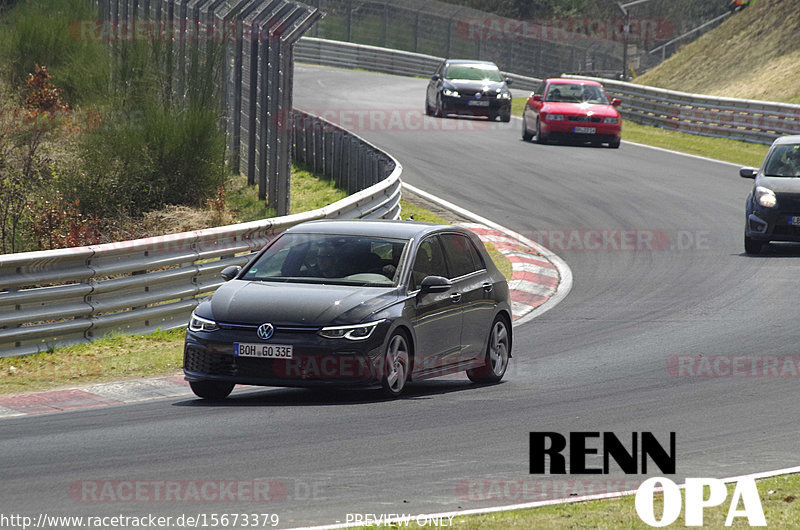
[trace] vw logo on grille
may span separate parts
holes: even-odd
[[[270,323],[265,323],[260,325],[257,331],[257,336],[263,340],[269,340],[273,336],[274,332],[274,326]]]
[[[475,98],[477,99],[481,99],[482,95],[480,92],[478,92],[475,94]]]

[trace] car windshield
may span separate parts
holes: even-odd
[[[498,68],[491,65],[477,65],[472,64],[468,65],[449,65],[445,74],[445,78],[449,80],[489,81],[496,82],[501,82],[503,79]]]
[[[280,237],[250,266],[240,279],[246,280],[379,287],[396,286],[399,280],[399,264],[408,240],[368,236],[287,233]]]
[[[765,163],[764,175],[772,177],[800,177],[800,144],[784,144],[775,146],[770,152]]]
[[[567,102],[580,103],[603,104],[609,104],[609,101],[604,91],[601,87],[595,85],[575,84],[551,84],[546,96],[545,101],[552,102]]]

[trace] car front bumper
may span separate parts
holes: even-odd
[[[576,122],[565,120],[563,121],[554,121],[542,122],[541,127],[542,132],[554,139],[561,138],[579,139],[585,141],[590,141],[609,142],[620,138],[621,130],[621,124],[610,124],[586,122]]]
[[[499,115],[510,114],[511,110],[511,99],[505,99],[493,97],[485,97],[480,99],[470,96],[465,96],[455,97],[442,95],[441,100],[443,113],[456,113],[464,115],[476,115],[480,116],[491,115]]]
[[[747,214],[745,234],[749,238],[761,241],[777,241],[800,242],[800,225],[790,224],[790,219],[794,217],[800,217],[800,212],[796,213],[760,208],[753,211]]]
[[[223,331],[208,333],[187,332],[184,350],[184,374],[188,381],[212,380],[263,386],[308,387],[331,386],[379,386],[382,378],[384,343],[377,329],[372,337],[364,341],[349,341],[345,339],[328,339],[309,333],[276,335],[271,341],[277,344],[291,344],[293,348],[292,359],[279,359],[237,356],[233,354],[233,342],[257,342],[249,337],[237,337]]]

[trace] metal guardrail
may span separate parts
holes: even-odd
[[[285,229],[305,221],[327,218],[399,218],[402,167],[389,155],[357,136],[319,118],[295,110],[290,119],[296,160],[315,168],[353,190],[360,190],[338,202],[314,211],[230,226],[101,245],[36,252],[0,255],[0,357],[23,355],[92,340],[110,332],[143,333],[184,326],[199,298],[212,292],[222,283],[219,273],[225,266],[246,264],[249,256]]]
[[[366,45],[308,37],[302,37],[295,46],[295,57],[297,61],[320,65],[363,69],[396,75],[417,76],[430,76],[445,58],[436,56]],[[506,75],[513,80],[513,87],[525,90],[532,90],[540,83],[541,79],[508,73]]]
[[[302,37],[295,46],[295,61],[338,67],[358,68],[398,75],[414,76],[423,75],[432,75],[436,68],[444,58],[435,56],[374,46],[309,37]]]
[[[700,95],[656,88],[608,79],[565,74],[569,77],[595,80],[603,83],[610,95],[623,99],[623,104],[619,109],[623,117],[633,122],[695,134],[733,139],[756,143],[769,144],[779,136],[787,134],[800,134],[800,105]],[[306,37],[302,37],[295,47],[296,60],[323,65],[367,69],[391,74],[429,76],[444,58],[377,47]],[[513,88],[533,91],[542,79],[510,73],[505,74],[514,81]]]

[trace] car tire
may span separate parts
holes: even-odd
[[[235,385],[231,383],[215,381],[202,380],[204,381],[190,381],[190,385],[191,389],[196,396],[211,401],[217,401],[225,399],[232,391]]]
[[[411,357],[409,343],[406,334],[401,331],[396,331],[392,335],[387,344],[386,350],[383,357],[383,365],[381,368],[383,374],[381,383],[384,394],[389,397],[398,397],[402,392],[408,380],[408,376],[411,362]]]
[[[428,116],[432,116],[434,113],[432,108],[428,105],[428,101],[426,97],[425,106],[425,114]]]
[[[532,140],[533,139],[533,135],[529,130],[528,131],[526,118],[523,115],[522,124],[522,140],[528,142]]]
[[[540,123],[538,119],[537,118],[536,127],[536,132],[535,134],[536,138],[536,142],[540,144],[547,144],[548,140],[547,135],[546,135],[541,132]]]
[[[500,121],[506,123],[510,122],[511,118],[510,110],[507,112],[502,112],[500,115]]]
[[[609,147],[614,149],[619,148],[621,141],[621,139],[620,138],[616,138],[608,143]]]
[[[506,319],[502,316],[498,315],[493,322],[487,342],[485,361],[484,366],[478,368],[467,370],[467,376],[471,381],[479,383],[496,383],[502,380],[507,368],[510,356],[511,348],[511,340],[510,327]]]
[[[746,236],[744,238],[744,249],[747,254],[755,255],[761,253],[763,246],[768,242],[753,239]]]
[[[438,118],[440,118],[443,116],[443,112],[440,95],[439,97],[438,95],[436,101],[436,105],[434,108],[434,113],[433,115]]]

